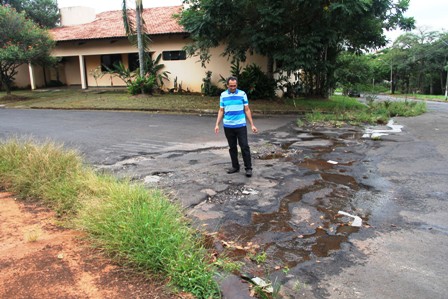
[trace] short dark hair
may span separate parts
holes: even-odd
[[[238,80],[237,77],[233,76],[229,76],[231,77],[228,77],[226,83],[229,84],[229,81],[236,81],[238,84]]]

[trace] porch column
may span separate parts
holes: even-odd
[[[36,88],[34,77],[34,69],[31,63],[28,64],[29,70],[30,81],[31,89],[33,90],[37,89]]]
[[[80,70],[81,76],[81,81],[82,89],[87,89],[87,82],[86,77],[85,64],[84,57],[83,55],[79,55]]]

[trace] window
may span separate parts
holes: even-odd
[[[128,67],[131,72],[136,70],[136,69],[140,67],[139,62],[139,54],[137,53],[129,53],[128,56]],[[145,62],[146,65],[147,61],[147,59],[152,59],[153,53],[155,52],[145,52],[144,58]]]
[[[162,52],[163,60],[186,60],[186,51],[181,50],[179,51],[164,51]]]
[[[109,55],[101,55],[101,69],[104,73],[105,72],[107,71],[106,67],[110,69],[114,69],[114,65],[119,63],[122,61],[121,54],[111,54]]]
[[[128,56],[128,66],[130,71],[135,71],[138,67],[139,69],[139,54],[137,53],[129,53]]]

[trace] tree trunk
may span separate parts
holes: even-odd
[[[273,78],[274,68],[274,60],[272,56],[273,55],[268,55],[267,58],[268,59],[267,64],[267,76],[271,79]]]
[[[144,65],[144,50],[142,38],[142,28],[140,10],[138,9],[136,13],[137,31],[137,39],[139,54],[139,59],[140,75],[142,78],[145,74]]]
[[[10,95],[11,94],[11,90],[9,85],[7,81],[6,83],[6,79],[5,81],[4,78],[1,72],[0,73],[0,87],[3,87],[5,90],[7,95]]]
[[[7,95],[11,95],[11,89],[8,83],[7,85],[5,82],[2,82],[2,84],[4,87]]]
[[[143,78],[145,76],[144,61],[144,48],[142,36],[142,12],[141,7],[142,6],[137,3],[136,4],[136,20],[137,42],[139,54],[139,58],[140,76]],[[140,93],[144,94],[144,87],[143,86]]]
[[[43,74],[44,84],[45,89],[47,86],[46,69],[44,65],[43,65],[42,66]]]

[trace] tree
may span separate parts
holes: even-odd
[[[4,5],[7,4],[16,9],[17,12],[21,12],[24,11],[28,17],[43,28],[53,28],[59,23],[60,19],[59,9],[56,0],[0,0],[0,4]]]
[[[145,73],[144,53],[149,43],[149,37],[145,33],[144,27],[143,12],[143,7],[142,0],[136,0],[135,3],[136,7],[135,12],[135,23],[133,17],[131,14],[131,10],[127,8],[127,1],[123,0],[122,7],[123,21],[127,36],[132,43],[137,44],[138,49],[139,53],[139,62],[140,76],[143,77]]]
[[[302,90],[306,95],[326,97],[329,89],[335,86],[334,73],[338,54],[343,50],[360,51],[386,45],[383,29],[389,30],[394,28],[411,29],[414,22],[413,18],[406,18],[402,15],[408,8],[409,0],[336,0],[332,1],[324,0],[303,1],[295,0],[183,0],[189,7],[180,14],[180,23],[190,32],[194,42],[188,49],[189,55],[199,55],[204,65],[210,58],[209,49],[225,43],[224,54],[243,61],[247,53],[258,53],[268,57],[268,73],[273,74],[275,61],[279,70],[288,72],[302,70]]]
[[[444,87],[444,79],[445,75],[444,68],[447,62],[447,51],[448,45],[444,43],[443,34],[435,31],[429,31],[421,28],[414,32],[401,35],[395,41],[387,56],[392,63],[393,69],[393,77],[395,82],[395,86],[399,86],[403,92],[415,92],[428,94],[441,94]]]
[[[344,94],[347,94],[349,90],[359,90],[361,85],[365,85],[373,76],[373,69],[369,63],[371,59],[365,55],[360,55],[352,53],[346,52],[342,52],[338,57],[337,62],[337,66],[335,72],[335,79],[338,85],[338,86],[342,87]]]
[[[41,64],[50,60],[50,53],[54,45],[54,43],[46,30],[42,29],[32,21],[26,18],[25,13],[19,13],[13,8],[9,6],[0,6],[0,45],[3,45],[0,49],[0,80],[2,88],[6,89],[7,94],[11,94],[11,89],[18,67],[22,64],[28,63],[37,64]]]

